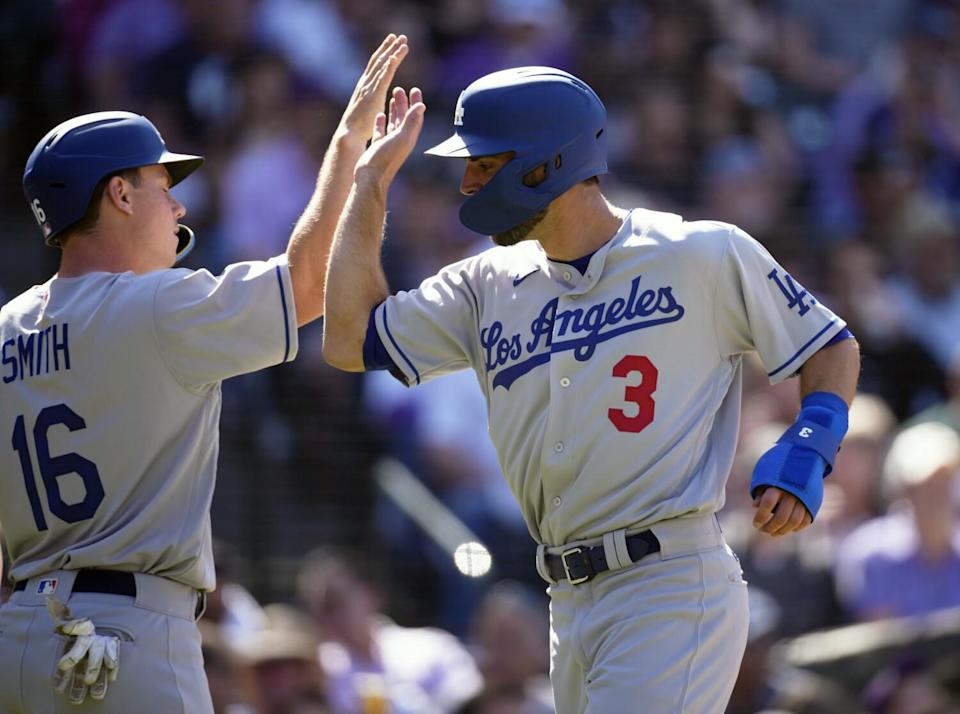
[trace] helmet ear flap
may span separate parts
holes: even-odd
[[[548,160],[530,170],[524,175],[522,181],[524,186],[530,188],[534,188],[542,184],[549,178],[551,171]],[[553,159],[553,170],[559,170],[562,168],[562,153],[557,153]]]
[[[524,175],[530,175],[530,171],[523,173],[519,159],[514,158],[503,166],[499,170],[478,192],[467,198],[461,206],[459,214],[461,222],[471,230],[486,235],[495,235],[508,230],[534,215],[547,206],[553,199],[552,195],[524,185]]]
[[[526,172],[522,178],[523,185],[529,188],[534,188],[542,184],[547,179],[549,172],[547,162],[544,162]]]

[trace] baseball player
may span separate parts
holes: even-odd
[[[388,368],[410,386],[461,368],[472,368],[489,403],[490,431],[505,475],[539,546],[537,565],[551,596],[551,678],[558,712],[722,713],[733,686],[747,635],[747,596],[738,562],[724,542],[716,520],[737,441],[742,354],[756,350],[774,383],[799,373],[803,406],[795,423],[757,464],[751,487],[755,495],[755,526],[775,537],[800,530],[814,519],[822,498],[822,485],[846,429],[847,405],[853,397],[859,361],[857,346],[841,320],[796,282],[756,241],[734,226],[712,221],[686,222],[676,214],[614,207],[601,194],[597,176],[606,172],[605,107],[588,85],[565,72],[545,67],[524,67],[489,74],[467,87],[456,105],[453,136],[426,153],[465,159],[460,217],[468,228],[492,236],[497,247],[449,266],[410,291],[389,295],[379,258],[387,189],[417,139],[425,110],[419,90],[394,89],[389,117],[379,116],[373,144],[358,162],[354,184],[334,240],[328,274],[324,350],[329,363],[349,371]]]
[[[286,253],[266,261],[229,265],[222,274],[171,268],[190,248],[193,233],[179,222],[186,211],[169,190],[201,165],[202,157],[168,152],[159,133],[145,117],[125,112],[102,112],[75,117],[57,126],[39,142],[25,165],[24,191],[48,244],[62,248],[59,273],[4,305],[0,314],[0,433],[0,517],[9,549],[15,594],[0,610],[0,711],[10,714],[76,711],[115,712],[212,712],[196,624],[206,592],[215,587],[209,514],[217,462],[221,380],[293,359],[298,350],[297,328],[322,314],[326,260],[336,222],[349,190],[356,161],[364,150],[396,69],[407,53],[406,37],[389,35],[373,54],[346,109],[321,167],[314,195],[294,229]]]

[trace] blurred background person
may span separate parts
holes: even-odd
[[[951,361],[960,348],[960,225],[947,204],[920,195],[908,202],[897,216],[893,226],[895,230],[894,248],[898,266],[889,283],[895,307],[903,317],[904,324],[909,332],[930,354],[944,373],[950,366]]]
[[[486,688],[457,709],[456,714],[532,714],[535,710],[531,709],[527,696],[523,688],[506,686]]]
[[[218,631],[218,636],[231,646],[246,635],[267,626],[267,618],[263,609],[251,593],[241,582],[244,578],[242,572],[245,567],[242,556],[236,548],[225,541],[215,538],[213,545],[217,583],[216,589],[207,594],[204,621],[215,626]]]
[[[942,368],[927,348],[912,335],[887,276],[894,257],[885,254],[876,246],[863,240],[848,240],[833,245],[827,252],[826,290],[824,297],[835,310],[847,316],[849,328],[856,334],[863,351],[859,391],[878,395],[891,408],[896,419],[902,420],[944,399],[946,387]]]
[[[923,615],[945,608],[960,606],[960,510],[955,498],[960,470],[960,436],[951,428],[936,422],[926,422],[907,428],[894,439],[884,465],[885,485],[892,503],[888,514],[867,522],[850,534],[840,545],[835,567],[838,594],[847,613],[856,620]]]
[[[486,692],[512,692],[511,699],[518,700],[524,714],[550,714],[555,710],[548,676],[549,664],[549,623],[542,601],[520,583],[503,581],[489,589],[475,611],[470,630],[470,642],[481,672]]]
[[[379,595],[369,580],[361,574],[362,562],[369,566],[369,559],[338,552],[330,547],[311,551],[304,561],[297,578],[299,596],[311,615],[322,641],[319,654],[328,682],[327,693],[331,709],[338,714],[361,714],[385,706],[397,714],[447,714],[479,691],[482,681],[472,657],[453,635],[435,628],[408,628],[396,624],[382,612]]]
[[[288,714],[294,703],[306,695],[326,702],[327,683],[317,655],[320,642],[308,615],[289,605],[277,603],[268,605],[264,608],[265,622],[262,627],[245,633],[234,646],[241,661],[250,673],[255,693],[255,711],[259,714]]]
[[[321,128],[322,141],[315,144],[306,142],[297,122],[299,107],[294,98],[294,77],[283,56],[265,51],[253,51],[235,61],[237,113],[233,128],[234,136],[229,158],[223,166],[218,198],[222,218],[217,231],[223,240],[219,246],[220,260],[228,264],[243,256],[248,259],[275,254],[285,233],[298,217],[296,203],[309,200],[313,178],[321,162],[327,139],[335,128],[334,112],[313,119]]]
[[[252,675],[245,667],[236,651],[222,636],[218,624],[204,619],[199,622],[202,644],[202,654],[215,714],[257,714],[254,706],[258,700],[258,695]]]

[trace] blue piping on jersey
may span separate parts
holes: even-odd
[[[384,307],[383,314],[383,320],[386,333],[394,347],[406,363],[414,375],[417,384],[421,383],[419,374],[410,360],[401,349],[397,342],[393,336],[388,324],[386,310]]]
[[[549,351],[543,352],[521,362],[516,363],[498,372],[493,381],[493,387],[502,386],[508,390],[517,379],[538,366],[550,361],[552,354],[570,350],[578,350],[583,347],[592,347],[605,341],[629,332],[681,320],[685,312],[682,306],[677,305],[678,312],[668,317],[630,324],[599,334],[580,339],[552,343]],[[580,361],[585,361],[593,354],[593,350],[589,350],[586,357],[581,357],[577,354],[573,355]]]
[[[854,338],[853,333],[847,328],[845,328],[835,335],[826,343],[820,348],[823,349],[850,338]]]
[[[285,348],[282,362],[287,362],[288,360],[290,345],[289,319],[282,276],[279,265],[275,265],[275,269],[279,285],[281,302],[284,317],[285,339]]]
[[[832,320],[822,329],[807,342],[792,356],[784,363],[781,366],[767,374],[768,377],[772,377],[787,367],[812,344],[833,326],[837,322],[836,318]]]

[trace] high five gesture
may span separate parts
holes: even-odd
[[[371,144],[357,162],[353,187],[336,232],[327,275],[329,294],[338,296],[335,300],[325,300],[324,355],[328,361],[343,369],[357,372],[363,369],[363,348],[366,320],[357,320],[357,315],[365,315],[388,295],[388,286],[381,266],[380,247],[385,218],[387,192],[398,171],[413,150],[422,127],[425,108],[420,90],[414,87],[409,93],[398,87],[393,90],[387,113],[379,112],[375,117]],[[327,339],[332,332],[337,339]]]
[[[304,325],[323,314],[323,308],[327,262],[335,228],[348,196],[356,163],[372,136],[377,115],[385,105],[388,91],[398,67],[408,53],[407,36],[389,34],[371,56],[364,71],[359,79],[324,158],[313,196],[297,223],[291,236],[287,251],[293,282],[298,325]]]

